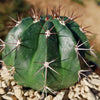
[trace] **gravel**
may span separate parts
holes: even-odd
[[[58,91],[57,95],[51,95],[53,94],[46,95],[48,96],[43,99],[46,100],[100,100],[100,76],[96,75],[98,74],[93,73],[93,74],[88,76],[88,80],[87,78],[83,78],[82,80],[75,85],[71,87],[68,88],[70,89],[61,90],[63,91]],[[41,95],[36,91],[32,89],[26,89],[25,87],[18,85],[17,84],[14,80],[12,73],[12,71],[8,71],[6,67],[7,66],[3,66],[1,70],[0,71],[0,100],[39,100],[41,99]],[[66,92],[67,90],[67,94]]]

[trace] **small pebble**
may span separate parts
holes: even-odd
[[[74,91],[77,92],[81,91],[80,90],[80,88],[79,87],[75,87]]]
[[[85,91],[85,92],[89,92],[89,90],[88,86],[86,86],[84,87]]]
[[[13,100],[13,98],[5,94],[6,95],[4,95],[1,97],[5,100]],[[19,98],[19,100],[20,100],[20,99]]]
[[[14,80],[14,77],[12,76],[10,76],[9,80]]]
[[[53,96],[52,95],[48,95],[44,100],[53,100]]]
[[[93,79],[89,82],[91,82],[91,84],[95,85],[100,86],[100,80],[96,79]]]
[[[13,86],[16,84],[15,81],[12,81],[11,84]]]
[[[36,90],[34,93],[34,97],[35,95],[39,100],[41,97],[41,96]]]
[[[74,91],[70,91],[68,95],[68,96],[70,99],[73,98],[75,94],[74,95]]]
[[[11,92],[6,93],[9,95],[15,95],[13,94],[15,93]]]
[[[9,80],[10,74],[9,72],[8,74],[8,71],[6,67],[7,66],[3,66],[1,72],[1,76],[3,79],[3,80],[7,81],[5,80]]]
[[[58,93],[56,97],[53,98],[53,100],[62,100],[64,96],[65,92],[62,92]]]
[[[84,85],[81,89],[81,94],[82,94],[85,92],[84,89],[85,91],[84,87]]]
[[[96,99],[93,93],[91,91],[87,93],[87,99],[90,100],[96,100]]]
[[[5,92],[3,88],[0,88],[0,94],[5,94]]]
[[[84,79],[82,82],[86,85],[91,88],[93,88],[93,84],[92,86],[88,81]]]
[[[79,92],[75,92],[74,94],[74,98],[75,97],[79,98]]]
[[[23,100],[23,95],[22,97],[23,94],[22,93],[21,86],[17,85],[13,87],[14,93],[16,97],[20,100]]]
[[[26,91],[24,94],[24,96],[29,96],[29,91]]]
[[[32,90],[29,90],[29,97],[32,97],[30,98],[34,97],[34,90],[30,89]]]
[[[7,86],[10,86],[10,80],[7,80],[5,81]]]
[[[91,76],[92,80],[94,78],[95,79],[99,79],[100,77],[99,75],[95,74]]]
[[[85,98],[86,100],[87,96],[87,92],[86,94],[85,92],[81,94],[83,98]]]
[[[6,82],[4,81],[2,81],[1,86],[4,88],[8,87],[7,86]]]

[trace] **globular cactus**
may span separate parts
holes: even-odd
[[[85,28],[80,28],[80,26],[73,20],[80,16],[74,16],[68,17],[62,16],[53,10],[51,16],[47,14],[46,16],[43,16],[38,13],[37,13],[32,10],[33,14],[31,17],[28,17],[23,19],[19,21],[17,21],[12,18],[11,18],[16,24],[14,28],[9,32],[5,40],[5,42],[1,40],[2,44],[2,50],[4,49],[3,54],[2,52],[2,57],[4,61],[7,66],[14,66],[15,70],[14,74],[14,78],[17,83],[26,87],[28,87],[32,88],[36,90],[40,90],[43,89],[44,91],[49,90],[49,91],[54,90],[58,90],[71,86],[77,82],[78,80],[78,76],[81,68],[80,63],[79,57],[82,59],[85,64],[89,67],[87,63],[84,58],[86,51],[90,51],[94,55],[92,47],[90,47],[89,43],[85,34],[86,31]]]

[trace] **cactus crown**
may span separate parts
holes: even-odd
[[[52,14],[53,15],[49,16],[47,11],[47,16],[43,16],[33,10],[31,10],[31,17],[28,17],[17,21],[12,18],[11,18],[16,24],[14,28],[9,32],[6,38],[5,42],[1,40],[2,44],[2,48],[1,52],[4,48],[2,55],[4,61],[7,66],[14,66],[15,68],[14,77],[16,81],[18,84],[38,90],[42,89],[46,91],[47,90],[52,91],[52,89],[57,90],[62,89],[68,87],[72,85],[76,82],[78,81],[78,74],[80,70],[80,62],[79,57],[82,59],[85,64],[89,67],[89,66],[86,61],[85,62],[84,56],[87,51],[90,51],[94,55],[93,50],[90,46],[85,34],[85,28],[80,28],[78,24],[73,20],[77,18],[80,16],[74,15],[72,14],[70,17],[60,16],[60,11],[59,9],[59,14],[54,10],[52,10]]]

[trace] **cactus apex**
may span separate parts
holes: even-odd
[[[18,17],[18,21],[10,17],[13,22],[16,23],[15,27],[9,32],[5,42],[0,39],[2,49],[0,51],[4,50],[2,54],[3,59],[5,62],[7,66],[13,66],[15,67],[15,71],[14,76],[15,80],[21,85],[33,88],[33,89],[38,90],[42,87],[43,92],[47,92],[49,91],[53,93],[52,89],[54,90],[58,90],[71,86],[79,80],[80,78],[80,74],[84,75],[82,74],[83,70],[80,71],[81,67],[79,56],[85,64],[90,68],[92,66],[89,66],[89,65],[85,59],[85,53],[88,51],[93,55],[95,56],[93,46],[90,47],[88,40],[85,34],[86,30],[89,27],[80,28],[79,25],[73,21],[82,15],[77,15],[72,12],[69,18],[65,16],[66,10],[65,11],[64,16],[60,16],[60,11],[61,7],[60,4],[58,9],[50,10],[52,11],[52,15],[48,15],[48,7],[46,10],[46,16],[42,16],[40,12],[36,12],[36,9],[31,9],[30,13],[31,17],[28,17],[20,20],[19,15]],[[78,78],[79,75],[79,79]]]

